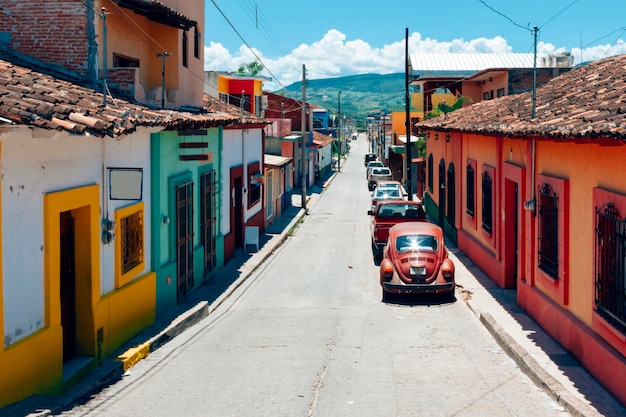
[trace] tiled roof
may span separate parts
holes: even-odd
[[[555,78],[537,91],[536,98],[536,118],[532,120],[532,92],[507,96],[492,100],[486,100],[436,118],[420,122],[417,126],[444,131],[456,131],[511,136],[528,136],[561,139],[572,139],[609,138],[626,140],[626,55],[620,55],[590,63],[576,68],[565,74]]]
[[[330,136],[317,132],[313,131],[313,143],[321,147],[325,146],[333,142],[334,138]]]
[[[216,98],[204,95],[204,110],[200,112],[189,112],[166,110],[155,110],[139,104],[120,99],[107,98],[107,106],[103,108],[103,97],[101,93],[72,82],[63,80],[0,60],[0,123],[12,123],[39,127],[45,129],[58,129],[81,135],[86,135],[118,137],[133,132],[138,126],[160,126],[167,130],[200,129],[241,123],[241,115],[238,108],[222,102]],[[261,122],[258,118],[247,113],[245,123]]]
[[[171,8],[159,1],[155,0],[112,0],[116,3],[123,7],[128,8],[154,21],[175,27],[185,30],[188,30],[192,27],[197,25],[197,22],[183,15],[174,9]]]

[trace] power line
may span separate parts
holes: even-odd
[[[550,19],[542,25],[539,26],[539,28],[543,28],[545,26],[568,9],[569,8],[579,0],[575,0],[567,6]]]
[[[626,27],[621,27],[591,42],[583,46],[582,48],[586,48],[591,45],[620,31],[621,31],[620,36],[619,34],[618,40],[621,36],[626,30]],[[616,41],[613,43],[617,42],[617,39]]]
[[[481,3],[486,7],[495,13],[503,17],[509,21],[514,25],[523,29],[531,31],[528,27],[523,26],[517,23],[510,18],[506,15],[500,12],[489,5],[484,1],[482,0],[477,0]]]
[[[225,14],[217,4],[214,0],[210,0],[216,8],[224,18],[234,31],[244,44],[250,51],[255,57],[263,66],[278,84],[283,88],[285,87],[277,78],[271,71],[263,62],[263,61],[259,56],[243,37]]]

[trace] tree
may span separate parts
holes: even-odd
[[[264,68],[264,67],[261,63],[257,61],[254,61],[247,64],[241,64],[237,70],[237,74],[242,75],[248,75],[255,76],[259,74]]]
[[[446,114],[459,109],[462,108],[464,102],[471,99],[468,97],[460,96],[455,103],[451,106],[444,101],[438,104],[436,109],[434,109],[428,113],[427,113],[425,117],[426,119],[438,117],[442,114]]]

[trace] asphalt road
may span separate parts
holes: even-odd
[[[331,185],[320,197],[296,232],[213,313],[135,365],[126,377],[97,394],[92,400],[62,414],[68,416],[96,415],[101,416],[315,416],[332,417],[355,416],[568,416],[566,412],[528,378],[504,352],[463,301],[445,302],[435,297],[401,298],[395,303],[383,303],[370,246],[368,209],[370,197],[364,177],[363,153],[367,152],[367,143],[361,138],[351,143],[352,153]]]

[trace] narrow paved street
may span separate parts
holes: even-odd
[[[96,415],[101,416],[315,416],[332,417],[355,416],[564,416],[569,415],[522,373],[463,302],[444,302],[434,297],[401,299],[396,303],[383,303],[370,247],[368,209],[370,197],[364,177],[363,155],[367,150],[367,143],[363,136],[351,143],[352,153],[330,186],[326,189],[292,237],[223,304],[208,317],[138,363],[125,378],[96,395],[90,402],[66,412],[66,416]]]

